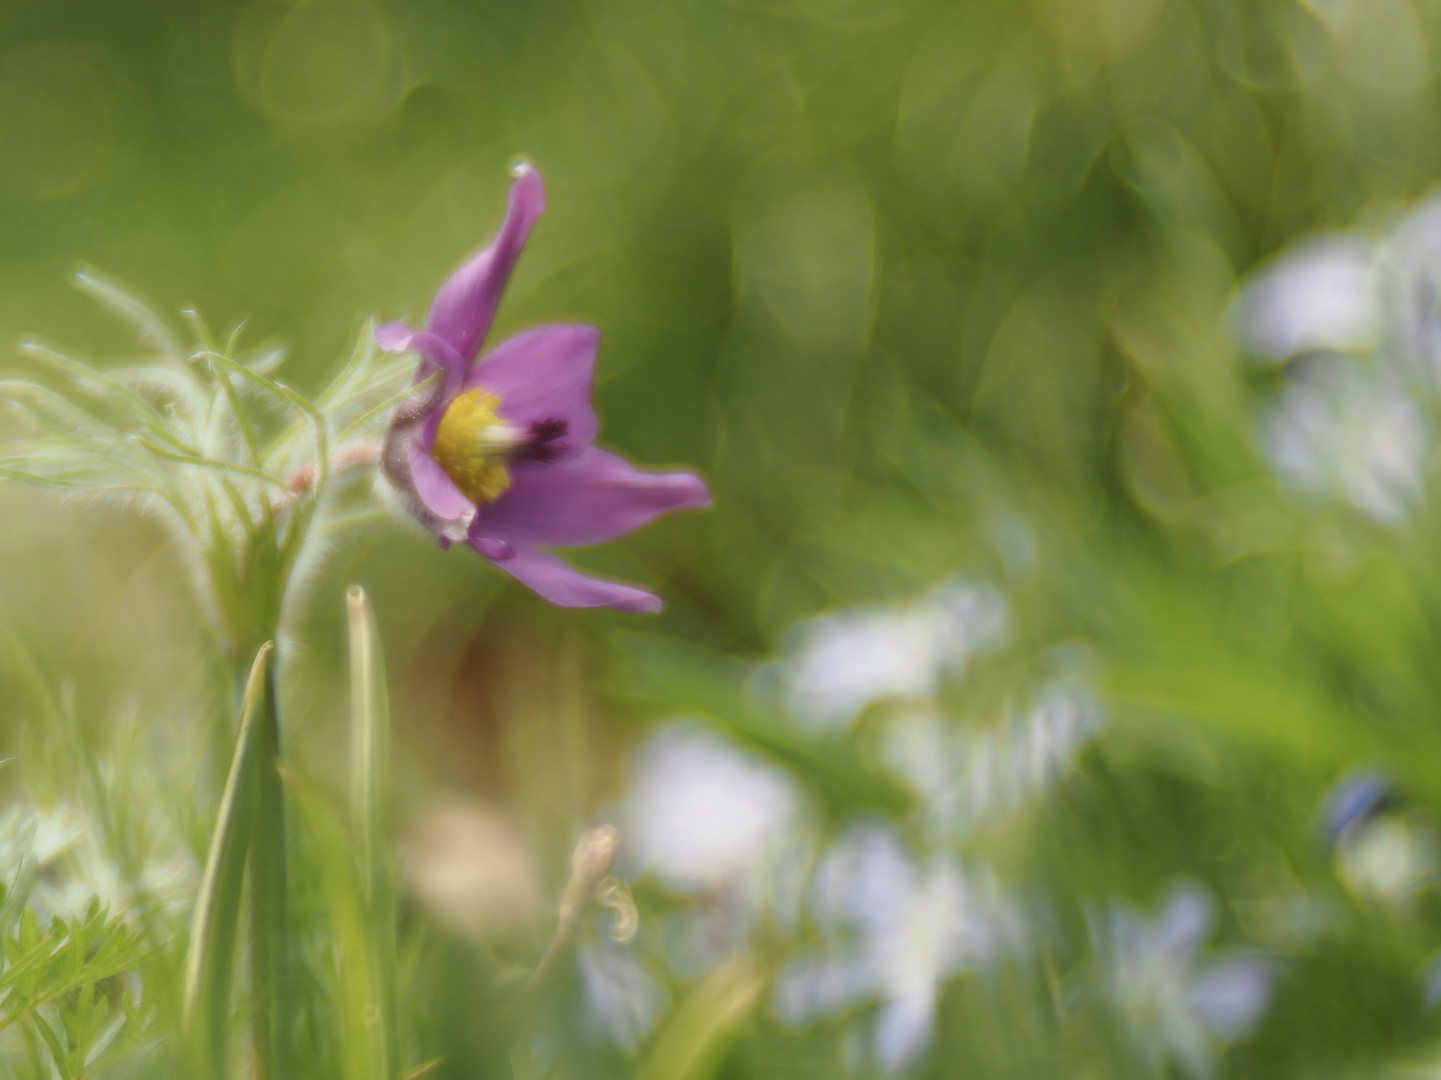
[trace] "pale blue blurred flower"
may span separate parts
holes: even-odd
[[[1400,220],[1377,241],[1358,233],[1333,234],[1305,242],[1251,276],[1231,306],[1231,327],[1252,357],[1279,363],[1291,361],[1284,390],[1262,413],[1259,445],[1282,480],[1301,493],[1340,499],[1379,522],[1401,523],[1422,494],[1424,465],[1431,448],[1430,422],[1424,404],[1441,393],[1441,198],[1431,198]]]
[[[584,1014],[586,1027],[593,1035],[603,1038],[628,1051],[633,1050],[652,1030],[657,1019],[669,1004],[669,999],[662,985],[650,974],[631,948],[615,941],[607,934],[597,934],[595,942],[581,945],[577,950],[577,961],[584,997]]]
[[[656,731],[639,750],[632,769],[632,782],[625,809],[626,826],[622,831],[632,852],[640,859],[640,869],[654,874],[666,885],[679,892],[697,894],[762,876],[796,820],[801,805],[793,783],[785,772],[740,749],[719,734],[683,722],[670,724]]]
[[[947,856],[918,867],[889,826],[874,824],[854,828],[830,849],[816,870],[811,901],[812,914],[831,949],[794,960],[776,976],[772,1008],[785,1024],[796,1026],[861,1005],[879,1002],[871,1038],[871,1056],[885,1072],[900,1072],[919,1061],[930,1041],[939,990],[952,974],[989,967],[1002,952],[1019,945],[1024,931],[1018,910],[1003,898],[987,874],[966,874]]]
[[[1073,766],[1077,757],[1102,729],[1104,718],[1100,706],[1083,687],[1070,682],[1056,682],[1040,689],[1027,709],[1009,709],[997,725],[981,728],[950,723],[935,709],[916,709],[896,717],[886,730],[882,751],[888,765],[914,788],[931,832],[938,837],[959,837],[986,823],[999,821],[1034,799],[1044,796]]]
[[[1374,365],[1331,354],[1307,357],[1294,365],[1280,397],[1261,416],[1259,440],[1263,451],[1282,480],[1302,493],[1340,498],[1376,521],[1397,524],[1422,497],[1424,468],[1431,441],[1426,419],[1419,402],[1392,377]]]
[[[1410,383],[1424,388],[1433,395],[1441,390],[1441,197],[1434,196],[1406,215],[1381,245],[1378,261],[1381,272],[1381,290],[1389,319],[1387,353]]]
[[[1320,816],[1320,824],[1328,844],[1335,845],[1347,834],[1361,828],[1376,814],[1388,807],[1394,799],[1390,781],[1378,772],[1358,771],[1347,775],[1335,784],[1324,800]]]
[[[1422,814],[1400,810],[1388,780],[1378,774],[1362,772],[1346,776],[1332,788],[1321,809],[1321,823],[1327,842],[1331,845],[1337,875],[1353,895],[1381,902],[1396,911],[1405,911],[1416,899],[1419,891],[1436,880],[1441,870],[1441,841],[1431,820]]]
[[[1154,1075],[1162,1075],[1166,1059],[1174,1060],[1192,1077],[1210,1077],[1218,1050],[1248,1033],[1267,1007],[1274,987],[1274,966],[1265,958],[1230,953],[1207,959],[1198,955],[1211,930],[1215,910],[1209,896],[1198,887],[1183,883],[1172,890],[1158,915],[1153,920],[1122,904],[1113,905],[1108,917],[1092,925],[1104,989],[1140,1057]]]
[[[1426,1009],[1433,1009],[1441,999],[1441,953],[1437,953],[1430,958],[1421,974],[1421,979],[1423,994],[1423,1003]]]
[[[1237,295],[1228,317],[1235,336],[1253,358],[1278,363],[1314,353],[1375,354],[1409,386],[1432,392],[1441,389],[1441,197],[1433,196],[1404,216],[1377,239],[1358,232],[1336,232],[1305,240],[1252,274]]]
[[[803,725],[819,730],[844,728],[868,705],[892,697],[932,697],[944,675],[959,676],[970,658],[1000,643],[1006,631],[1007,605],[1003,594],[987,585],[954,580],[909,604],[861,608],[813,618],[797,627],[787,640],[784,658],[765,673],[778,683],[791,716]]]
[[[682,975],[696,974],[744,945],[755,922],[766,915],[785,925],[793,924],[807,857],[803,807],[794,783],[784,771],[741,749],[720,735],[683,722],[666,725],[651,736],[637,754],[631,772],[631,784],[623,812],[624,858],[634,872],[651,874],[672,891],[694,899],[693,907],[665,922],[669,962]]]
[[[1298,245],[1252,276],[1231,307],[1230,320],[1238,339],[1252,356],[1275,363],[1316,351],[1369,352],[1380,344],[1384,333],[1385,311],[1371,243],[1359,234],[1341,233],[1316,238]]]

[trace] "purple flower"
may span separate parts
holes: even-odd
[[[709,505],[707,485],[691,472],[650,473],[637,470],[622,458],[593,446],[598,424],[589,400],[600,331],[587,325],[550,324],[534,328],[503,341],[477,360],[509,275],[545,202],[544,187],[536,170],[524,164],[516,170],[505,216],[492,243],[460,267],[440,288],[421,331],[394,322],[376,327],[375,337],[382,350],[418,352],[417,382],[434,377],[427,390],[395,410],[380,465],[402,505],[433,533],[443,548],[460,540],[550,602],[567,607],[607,606],[624,611],[657,611],[660,598],[635,586],[583,575],[544,548],[599,543],[636,529],[663,512]]]

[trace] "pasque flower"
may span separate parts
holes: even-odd
[[[689,472],[648,473],[593,445],[598,424],[589,399],[600,331],[588,325],[550,324],[530,329],[502,342],[477,359],[512,268],[546,199],[539,173],[525,164],[516,169],[504,218],[491,244],[461,266],[440,288],[421,331],[396,322],[376,327],[375,337],[382,350],[419,353],[416,382],[432,381],[395,411],[382,453],[381,468],[403,506],[433,533],[443,548],[460,540],[550,602],[567,607],[607,606],[625,611],[656,611],[660,598],[638,587],[584,575],[544,548],[599,543],[632,531],[663,512],[709,505],[705,482]]]

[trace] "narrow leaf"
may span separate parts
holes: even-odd
[[[249,862],[251,920],[250,946],[256,1080],[279,1080],[291,1076],[293,1015],[290,1001],[289,896],[284,794],[279,771],[279,718],[274,681],[274,665],[268,666],[265,682],[266,707],[256,720],[259,726],[255,736],[255,804]]]
[[[395,998],[396,950],[393,872],[387,853],[391,813],[390,748],[388,693],[383,654],[374,613],[362,588],[353,585],[347,592],[350,657],[352,738],[352,827],[356,845],[358,880],[369,933],[368,948],[375,977],[373,985],[374,999],[367,1004],[367,1014],[379,1016],[380,1022],[373,1026],[372,1053],[388,1078],[398,1073],[397,1007]]]
[[[270,719],[263,714],[273,705],[267,689],[267,676],[274,645],[267,643],[260,648],[247,682],[235,754],[222,798],[196,903],[186,964],[183,1003],[185,1043],[193,1071],[198,1077],[220,1080],[225,1076],[232,967],[243,876],[254,816],[255,770],[263,755],[259,746]]]
[[[756,973],[749,958],[741,953],[719,965],[695,986],[657,1037],[649,1055],[635,1075],[638,1080],[707,1080],[715,1074],[740,1025],[750,1014],[759,999],[765,984],[764,978]]]
[[[341,1075],[348,1080],[393,1080],[397,1074],[386,1063],[386,1019],[374,1004],[383,994],[372,948],[368,919],[347,834],[332,804],[307,781],[288,771],[282,774],[293,804],[311,841],[324,887],[333,938],[339,962],[338,998],[342,1011]]]

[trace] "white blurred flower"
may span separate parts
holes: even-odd
[[[1327,842],[1331,846],[1337,875],[1354,895],[1382,902],[1400,913],[1415,904],[1423,890],[1434,884],[1441,869],[1441,843],[1432,820],[1423,812],[1404,809],[1386,777],[1364,770],[1345,777],[1330,790],[1320,815]]]
[[[720,735],[685,723],[675,723],[662,728],[647,740],[635,759],[623,833],[645,872],[649,871],[677,892],[697,894],[762,874],[796,819],[800,804],[793,783],[785,772],[736,747]]]
[[[932,831],[939,836],[961,836],[988,821],[999,820],[1051,789],[1072,767],[1077,756],[1102,728],[1103,714],[1091,695],[1073,684],[1057,682],[1042,689],[1026,711],[1010,711],[997,726],[981,729],[950,724],[934,710],[917,710],[896,718],[886,731],[882,751],[889,766],[916,790]]]
[[[668,960],[679,974],[692,975],[708,968],[745,943],[756,919],[767,913],[783,924],[793,923],[807,857],[800,798],[788,773],[739,748],[718,734],[687,723],[675,723],[660,729],[643,744],[633,764],[631,786],[624,809],[625,858],[635,872],[651,874],[673,891],[697,899],[692,908],[665,921]]]
[[[1303,241],[1253,274],[1239,292],[1228,315],[1235,335],[1252,357],[1277,363],[1314,353],[1378,354],[1407,383],[1434,392],[1441,388],[1441,196],[1433,196],[1406,215],[1377,240],[1357,232],[1336,232]]]
[[[625,1050],[632,1050],[650,1033],[658,1017],[668,1004],[668,997],[663,987],[650,975],[632,949],[613,940],[607,934],[597,934],[595,942],[577,947],[577,961],[584,997],[585,1022],[592,1034],[606,1039]]]
[[[1424,466],[1431,439],[1420,403],[1385,372],[1338,355],[1317,355],[1298,361],[1280,398],[1261,418],[1260,444],[1281,479],[1302,492],[1341,498],[1377,521],[1394,524],[1404,519],[1411,506],[1421,498]]]
[[[790,713],[802,724],[817,729],[833,729],[847,726],[866,705],[891,697],[926,697],[934,694],[944,673],[959,674],[970,657],[998,644],[1005,632],[1007,609],[1004,597],[992,587],[958,581],[949,583],[910,605],[864,608],[818,617],[800,625],[792,634],[783,658],[770,673],[779,677]]]
[[[1248,1033],[1269,1003],[1274,981],[1274,967],[1262,958],[1231,953],[1207,960],[1196,955],[1210,933],[1214,906],[1205,891],[1185,883],[1173,889],[1159,915],[1152,920],[1121,904],[1114,905],[1107,919],[1092,926],[1105,992],[1142,1059],[1154,1075],[1163,1075],[1165,1060],[1174,1059],[1191,1076],[1204,1079],[1212,1073],[1216,1050]]]
[[[1434,394],[1441,389],[1441,197],[1433,196],[1405,217],[1382,244],[1378,261],[1381,273],[1381,288],[1389,319],[1389,355],[1409,382],[1425,387]]]
[[[879,1001],[871,1042],[871,1054],[885,1072],[898,1072],[917,1062],[929,1043],[940,986],[954,973],[988,966],[1001,952],[1020,943],[1021,921],[1018,912],[1000,897],[993,882],[983,876],[965,876],[950,858],[938,858],[923,869],[915,865],[892,830],[879,824],[856,828],[834,845],[817,868],[811,905],[814,918],[834,949],[795,960],[777,975],[772,1006],[782,1022],[795,1027],[859,1004]]]
[[[1441,398],[1441,197],[1433,197],[1413,210],[1375,242],[1358,233],[1334,234],[1305,242],[1253,275],[1240,291],[1230,313],[1236,337],[1253,356],[1276,362],[1293,361],[1286,388],[1263,414],[1259,442],[1281,479],[1303,492],[1342,499],[1379,522],[1398,524],[1421,494],[1423,465],[1432,443],[1425,404]]]
[[[1428,824],[1400,815],[1381,815],[1338,843],[1335,854],[1336,873],[1353,893],[1378,899],[1402,911],[1415,902],[1421,889],[1434,883],[1441,868],[1441,846],[1436,833]]]
[[[1370,243],[1365,237],[1341,232],[1302,243],[1255,274],[1234,301],[1230,314],[1231,325],[1244,347],[1257,358],[1277,362],[1315,351],[1369,351],[1380,343],[1384,330],[1384,308]]]

